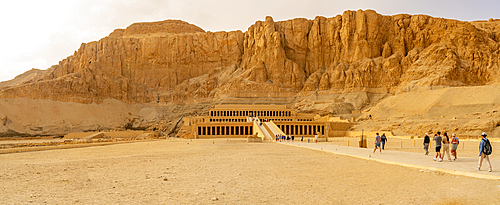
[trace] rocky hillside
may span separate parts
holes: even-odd
[[[11,80],[7,81],[0,82],[0,91],[11,87],[15,87],[23,84],[27,82],[37,81],[39,79],[46,73],[46,70],[32,69],[28,71],[27,71]]]
[[[107,99],[116,99],[129,104],[148,104],[152,106],[198,104],[208,105],[219,103],[271,103],[288,104],[302,111],[338,114],[359,117],[362,111],[375,106],[388,96],[425,90],[432,88],[495,85],[500,84],[499,59],[500,21],[491,19],[487,21],[467,22],[420,15],[405,15],[383,16],[371,10],[346,11],[341,15],[329,18],[317,16],[314,20],[300,18],[276,22],[270,17],[251,25],[247,31],[207,32],[197,26],[178,20],[134,24],[125,29],[118,29],[99,41],[85,43],[72,55],[53,66],[40,75],[9,86],[0,87],[0,99],[23,98],[82,103],[101,103]],[[360,119],[369,120],[363,115]]]
[[[328,93],[343,93],[357,91],[368,91],[380,93],[393,93],[409,91],[418,87],[439,85],[456,86],[498,84],[500,75],[498,71],[499,59],[500,21],[466,22],[420,15],[404,15],[384,16],[370,10],[347,11],[332,18],[317,17],[313,20],[301,18],[278,22],[269,17],[264,21],[258,21],[244,33],[240,31],[222,32],[206,32],[197,26],[176,20],[148,23],[136,23],[125,29],[118,29],[99,41],[83,44],[77,52],[49,69],[43,77],[34,79],[19,86],[0,91],[0,98],[28,98],[91,103],[112,97],[129,103],[141,103],[200,100],[211,100],[230,97],[286,97],[309,96],[311,92]]]

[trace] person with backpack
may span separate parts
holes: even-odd
[[[487,163],[488,161],[489,168],[489,172],[493,171],[492,170],[491,161],[490,163],[489,156],[492,152],[492,148],[490,142],[486,137],[487,137],[487,135],[484,131],[482,134],[482,139],[479,146],[479,159],[477,171],[480,171],[480,169],[482,165],[483,159],[486,159]]]
[[[457,155],[456,150],[458,149],[459,141],[457,137],[456,138],[456,134],[452,134],[451,149],[451,154],[452,154],[454,158],[453,160],[456,160],[457,159]]]
[[[381,142],[382,148],[381,146],[382,150],[386,150],[383,148],[385,148],[385,144],[387,140],[387,136],[386,138],[385,133],[383,133],[381,137]]]

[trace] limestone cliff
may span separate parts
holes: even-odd
[[[129,103],[138,102],[158,102],[164,94],[169,92],[177,85],[184,81],[207,73],[217,68],[238,65],[241,60],[243,34],[239,31],[229,32],[205,32],[199,27],[180,21],[165,21],[156,23],[134,24],[124,30],[116,30],[109,36],[98,41],[84,44],[72,55],[51,67],[44,77],[19,87],[5,90],[0,94],[2,98],[14,98],[18,97],[91,103],[95,101],[99,102],[107,98],[115,98]]]
[[[499,55],[500,25],[499,21],[466,22],[419,15],[414,16],[403,14],[386,17],[370,10],[345,11],[342,15],[329,18],[317,17],[313,20],[301,18],[278,22],[267,16],[265,21],[258,21],[244,33],[238,31],[209,33],[196,26],[177,20],[134,24],[125,29],[117,29],[107,37],[95,42],[85,43],[75,53],[49,69],[43,77],[34,79],[21,85],[2,90],[0,98],[28,98],[91,103],[112,97],[129,103],[140,103],[180,101],[204,99],[210,101],[223,97],[289,97],[306,96],[313,92],[341,93],[367,90],[394,93],[424,86],[457,86],[499,84]]]
[[[352,114],[345,117],[358,117],[362,120],[373,114],[373,120],[384,120],[376,112],[361,116],[361,111],[377,105],[390,95],[400,95],[445,87],[500,85],[499,57],[500,21],[491,19],[487,21],[467,22],[426,16],[401,14],[392,16],[381,15],[371,10],[357,10],[328,18],[319,16],[312,20],[301,18],[275,22],[271,16],[250,26],[247,31],[207,32],[197,26],[178,20],[133,24],[125,29],[118,29],[99,41],[84,43],[75,53],[43,72],[28,72],[11,81],[0,83],[0,99],[23,98],[56,101],[86,103],[92,111],[94,103],[101,104],[107,99],[115,99],[131,104],[144,104],[169,106],[200,105],[204,111],[214,103],[274,103],[291,105],[301,111],[329,114]],[[32,123],[11,128],[6,114],[4,125],[0,124],[1,129],[20,132],[36,125]],[[179,112],[173,110],[163,118],[179,117]],[[121,118],[116,120],[121,127],[127,119]],[[33,106],[26,106],[18,109],[29,109]],[[88,125],[82,122],[82,130]],[[426,113],[415,113],[416,117]],[[37,130],[30,134],[40,134]]]

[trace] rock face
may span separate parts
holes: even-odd
[[[27,82],[35,81],[41,78],[46,72],[45,70],[32,69],[18,76],[13,79],[8,81],[0,82],[0,91],[11,87],[15,87],[23,84]]]
[[[159,103],[175,101],[183,102],[204,99],[210,101],[223,97],[293,97],[309,95],[311,91],[342,93],[365,90],[390,93],[404,92],[424,86],[457,86],[499,84],[499,55],[500,21],[465,22],[420,15],[405,15],[383,16],[371,10],[345,11],[342,15],[329,18],[317,17],[313,20],[301,18],[278,22],[269,17],[250,26],[247,32],[236,31],[209,33],[196,26],[177,20],[148,23],[136,23],[125,29],[117,29],[107,37],[95,42],[83,44],[78,51],[51,68],[40,78],[35,78],[21,85],[4,89],[0,93],[1,98],[26,98],[89,103],[100,102],[104,99],[113,98],[130,103]]]
[[[231,32],[205,32],[196,26],[180,21],[165,21],[156,23],[134,24],[124,30],[116,30],[109,36],[98,41],[84,44],[71,56],[61,61],[58,65],[52,66],[42,78],[19,87],[5,90],[0,94],[2,98],[13,98],[18,97],[64,101],[83,102],[88,103],[109,98],[115,98],[129,103],[138,102],[157,102],[176,86],[185,80],[205,74],[217,68],[237,65],[241,60],[243,34],[239,31]]]
[[[333,114],[345,114],[374,106],[386,96],[443,87],[500,85],[499,51],[500,33],[500,21],[491,19],[487,21],[466,22],[420,15],[405,15],[383,16],[371,10],[345,11],[342,15],[328,18],[318,16],[313,20],[300,18],[278,22],[269,17],[250,26],[247,31],[207,32],[197,26],[178,20],[134,24],[125,29],[118,29],[99,41],[85,43],[72,55],[45,71],[22,75],[12,81],[0,83],[0,99],[22,98],[93,104],[103,103],[107,99],[116,99],[129,104],[172,105],[202,105],[203,109],[214,103],[276,103],[293,105],[308,112],[318,111]],[[308,101],[325,99],[325,104],[308,105]],[[9,125],[8,118],[1,118]]]

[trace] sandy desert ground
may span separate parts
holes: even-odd
[[[0,201],[4,204],[184,204],[500,204],[500,182],[445,174],[436,172],[420,172],[419,170],[374,162],[313,150],[281,145],[276,143],[247,143],[241,140],[233,140],[229,142],[225,139],[209,140],[166,139],[162,140],[82,148],[54,150],[0,155]]]

